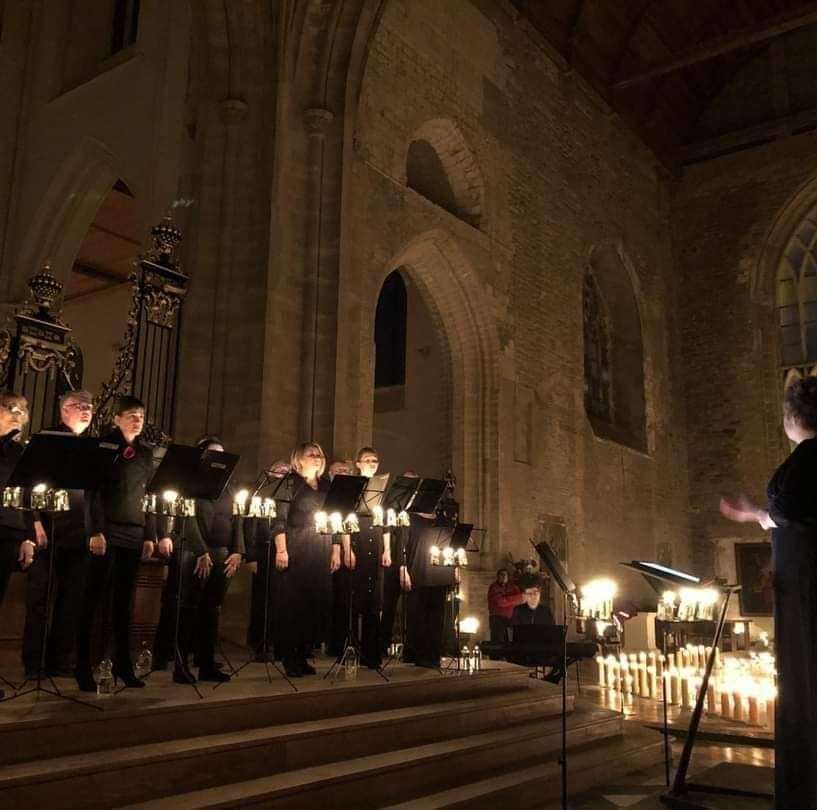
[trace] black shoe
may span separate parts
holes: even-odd
[[[382,659],[374,659],[362,658],[360,662],[361,666],[371,669],[377,670],[382,667]]]
[[[86,667],[78,667],[74,673],[79,690],[85,692],[97,692],[97,685],[94,679],[92,671]]]
[[[283,662],[285,672],[290,678],[297,677],[295,678],[303,677],[304,673],[301,662],[295,659],[285,659]]]
[[[305,660],[301,662],[300,666],[303,675],[316,675],[316,669]]]
[[[143,688],[146,686],[145,682],[136,676],[132,666],[126,666],[120,667],[114,666],[113,669],[114,684],[121,680],[126,688]]]
[[[172,659],[162,658],[155,658],[152,664],[151,671],[166,671]]]
[[[37,681],[39,671],[38,668],[31,668],[25,667],[25,681]],[[43,677],[45,677],[46,672],[43,672]]]
[[[199,668],[198,675],[198,679],[201,681],[207,681],[223,683],[231,681],[231,675],[213,667],[211,668]]]

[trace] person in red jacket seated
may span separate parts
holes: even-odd
[[[497,571],[496,581],[488,588],[488,604],[490,620],[490,637],[492,642],[504,642],[508,640],[508,633],[514,608],[525,600],[521,590],[509,581],[509,572],[504,568]]]

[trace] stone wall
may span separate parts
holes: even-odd
[[[817,165],[817,140],[813,134],[806,134],[688,167],[673,202],[674,247],[678,271],[683,280],[681,306],[684,361],[684,386],[688,412],[689,470],[692,533],[698,570],[717,571],[715,551],[735,538],[762,540],[765,534],[755,525],[729,524],[718,513],[719,496],[742,491],[762,501],[770,474],[790,449],[781,428],[782,381],[774,307],[777,265],[781,251],[801,217],[817,200],[813,182]]]
[[[653,157],[576,76],[558,68],[541,49],[537,36],[494,4],[436,3],[429,0],[390,0],[371,43],[355,126],[350,188],[344,202],[338,388],[338,413],[348,407],[352,429],[339,441],[350,448],[371,433],[370,349],[372,320],[380,284],[387,273],[401,265],[427,292],[446,332],[452,356],[454,460],[465,517],[488,529],[483,548],[498,557],[505,552],[527,554],[527,538],[554,520],[567,526],[570,567],[579,578],[609,572],[636,595],[642,586],[619,574],[618,560],[655,557],[659,544],[669,544],[675,563],[687,563],[687,496],[684,399],[682,395],[676,283],[670,249],[669,186]],[[595,438],[583,410],[582,277],[589,254],[598,244],[612,244],[630,270],[640,313],[645,349],[648,452],[642,453]],[[430,121],[451,121],[476,158],[484,188],[478,228],[433,204],[405,185],[408,146]]]

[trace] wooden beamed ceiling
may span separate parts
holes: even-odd
[[[632,126],[666,166],[676,169],[685,162],[701,160],[817,126],[817,90],[810,92],[812,69],[810,52],[817,53],[817,0],[584,0],[510,0],[567,65],[585,78],[623,119]],[[757,65],[762,65],[763,75],[758,74]]]

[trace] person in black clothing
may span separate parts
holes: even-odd
[[[814,491],[817,480],[817,377],[808,377],[791,383],[784,394],[783,423],[786,436],[797,446],[778,468],[767,486],[767,508],[760,508],[744,495],[733,501],[722,499],[721,512],[726,518],[740,522],[757,523],[765,530],[772,529],[772,550],[774,569],[774,597],[775,645],[778,691],[775,746],[775,807],[817,810],[817,655],[817,496]]]
[[[47,603],[50,557],[54,554],[50,632],[45,662],[46,675],[69,677],[73,674],[73,648],[89,555],[87,545],[89,536],[84,494],[83,490],[69,490],[69,511],[51,515],[46,529],[52,545],[42,548],[30,569],[27,582],[26,613],[22,653],[26,678],[36,678],[41,662],[44,625],[49,611]],[[89,427],[93,413],[93,398],[89,391],[80,390],[66,393],[60,399],[60,422],[51,431],[80,435]]]
[[[256,662],[272,661],[274,656],[274,636],[278,578],[274,576],[275,560],[272,526],[267,519],[246,518],[244,523],[245,564],[252,573],[250,616],[247,637],[248,644],[255,653]],[[291,468],[288,462],[278,460],[265,470],[259,495],[264,496],[277,490],[278,485],[286,489],[286,482],[281,481],[291,473]],[[272,578],[268,583],[268,550],[270,566],[273,572]]]
[[[514,608],[511,621],[512,626],[525,624],[546,625],[554,625],[555,621],[552,612],[548,606],[541,602],[541,588],[539,584],[530,584],[523,591],[524,602]]]
[[[330,655],[341,658],[349,626],[353,571],[353,558],[349,534],[341,537],[334,537],[333,541],[341,546],[341,566],[332,575],[332,598],[330,628],[327,648]],[[349,476],[356,474],[352,461],[336,460],[330,464],[325,476],[331,484],[336,475]]]
[[[143,511],[143,499],[154,470],[152,448],[138,439],[144,426],[145,412],[143,403],[135,397],[125,396],[117,401],[114,417],[115,429],[104,438],[120,447],[112,473],[101,489],[90,497],[90,547],[91,554],[77,632],[77,665],[75,673],[79,687],[82,691],[96,691],[91,662],[91,636],[96,612],[109,584],[112,589],[112,624],[114,639],[114,675],[129,687],[143,687],[145,682],[135,676],[129,647],[132,603],[140,560],[152,557],[157,547],[156,517]],[[158,542],[159,554],[168,558],[174,546],[170,537],[164,536]]]
[[[179,658],[175,660],[173,680],[178,683],[195,683],[196,679],[189,668],[189,656],[195,642],[199,681],[230,681],[230,676],[216,667],[215,655],[220,611],[231,579],[241,566],[245,550],[242,519],[233,516],[232,511],[236,488],[228,485],[218,500],[195,499],[196,515],[185,522],[184,544],[176,542],[176,551],[171,558],[162,601],[162,607],[156,640],[156,669],[164,669],[168,661],[175,656],[175,633],[180,563],[182,567],[182,598],[179,633]],[[214,436],[205,436],[197,441],[197,446],[220,452],[225,451],[221,440]]]
[[[318,534],[314,527],[314,515],[322,506],[330,484],[324,477],[325,455],[320,445],[310,442],[299,445],[292,453],[289,498],[289,503],[282,503],[273,525],[275,561],[279,583],[276,611],[276,657],[282,658],[287,676],[298,677],[316,672],[307,660],[316,642],[326,638],[331,602],[331,574],[340,566],[340,546],[332,542],[331,536]]]
[[[446,600],[449,588],[453,588],[458,580],[458,570],[453,567],[431,564],[431,547],[443,547],[450,540],[451,528],[435,526],[435,514],[416,514],[412,516],[405,553],[406,565],[400,572],[404,587],[408,591],[406,647],[404,661],[414,663],[418,666],[432,668],[439,667],[442,650]]]
[[[360,520],[360,532],[351,537],[351,591],[353,627],[361,627],[360,650],[361,665],[376,669],[381,666],[380,614],[383,606],[384,567],[391,566],[390,534],[381,527],[375,527],[371,516],[361,515]],[[359,474],[371,479],[377,473],[379,458],[376,450],[371,447],[363,447],[357,453],[355,465]]]
[[[34,524],[31,513],[9,508],[0,508],[0,604],[2,604],[11,575],[18,566],[24,570],[30,567],[34,559],[36,545]],[[28,405],[24,397],[8,392],[1,392],[0,397],[0,489],[6,486],[14,468],[23,451],[18,439],[28,420]],[[0,689],[0,699],[4,695]]]

